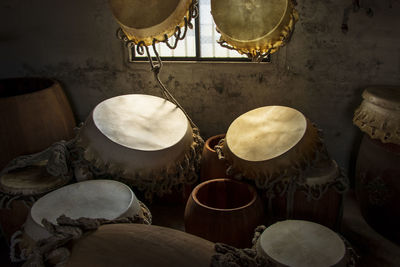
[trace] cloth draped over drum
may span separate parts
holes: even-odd
[[[121,28],[128,38],[130,40],[137,44],[141,42],[148,46],[153,44],[153,40],[163,40],[175,34],[177,28],[185,26],[185,22],[189,17],[189,8],[192,3],[192,0],[148,0],[144,1],[120,0],[109,0],[109,3],[114,16]]]
[[[215,0],[211,0],[211,12],[215,22],[218,31],[221,35],[219,42],[222,46],[237,50],[240,54],[245,54],[252,58],[256,58],[264,54],[268,55],[275,52],[289,40],[294,29],[295,22],[298,20],[298,14],[294,7],[292,0],[273,0],[269,1],[257,0],[248,1],[236,0],[229,0],[225,1]]]
[[[197,182],[201,155],[204,142],[196,129],[192,129],[184,113],[172,103],[159,97],[147,95],[133,95],[118,96],[108,99],[97,105],[80,130],[76,144],[80,149],[84,159],[95,167],[94,173],[96,177],[116,179],[145,192],[145,198],[150,199],[156,194],[160,196],[167,193],[171,193],[172,189],[180,189],[185,185],[189,185]]]

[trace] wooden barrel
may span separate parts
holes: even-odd
[[[263,223],[264,212],[262,203],[254,187],[245,183],[230,179],[214,179],[199,184],[193,191],[187,203],[185,211],[185,228],[186,232],[193,234],[214,242],[222,242],[240,248],[250,247],[254,231],[257,226]]]
[[[364,90],[363,95],[364,100],[360,106],[356,111],[353,121],[364,133],[357,160],[355,185],[356,193],[362,214],[368,223],[377,231],[395,242],[400,243],[400,212],[399,208],[400,198],[400,93],[400,87],[375,87]]]
[[[0,152],[0,168],[3,168],[9,161],[18,156],[37,152],[46,148],[56,141],[69,139],[73,137],[73,128],[76,124],[69,102],[60,85],[57,81],[45,78],[13,78],[0,80]]]

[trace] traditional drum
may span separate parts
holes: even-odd
[[[70,181],[71,177],[60,176],[56,177],[49,174],[46,170],[46,160],[35,165],[11,171],[0,176],[0,222],[7,241],[10,241],[12,234],[19,230],[25,221],[29,213],[30,207],[39,197],[66,184]]]
[[[226,171],[227,167],[227,163],[223,160],[218,158],[217,152],[215,148],[221,140],[225,138],[225,134],[221,134],[219,135],[213,136],[206,140],[203,150],[201,159],[200,178],[201,181],[204,181],[217,178],[222,178],[227,177]]]
[[[210,266],[211,259],[214,252],[214,244],[208,241],[186,233],[168,228],[157,226],[138,224],[113,224],[109,225],[102,225],[95,231],[90,232],[65,247],[57,247],[58,244],[62,246],[66,243],[59,243],[52,247],[51,239],[48,244],[43,244],[43,250],[50,248],[55,252],[47,251],[43,258],[38,261],[32,258],[27,262],[26,267],[33,263],[37,266],[45,265],[40,260],[44,260],[47,266],[50,264],[62,264],[57,266],[107,266],[155,266],[202,266],[206,267]],[[66,256],[60,257],[61,251]],[[67,247],[72,247],[68,253]]]
[[[239,248],[247,248],[251,246],[251,241],[254,230],[257,226],[263,223],[264,215],[264,211],[262,203],[254,187],[248,184],[234,180],[228,179],[214,179],[202,183],[195,187],[187,203],[185,211],[185,231],[214,242],[221,242]]]
[[[228,172],[235,173],[254,181],[258,188],[269,188],[272,181],[280,181],[282,179],[300,175],[302,171],[312,164],[312,162],[318,160],[325,155],[324,147],[318,129],[298,111],[292,108],[281,106],[265,106],[250,111],[240,116],[232,122],[228,129],[223,147],[224,156],[231,166]]]
[[[318,163],[304,172],[304,180],[293,181],[289,186],[291,188],[282,195],[278,188],[284,188],[283,184],[281,187],[276,186],[269,200],[271,203],[273,220],[292,219],[301,219],[315,222],[333,229],[338,229],[341,222],[343,211],[343,197],[348,188],[348,180],[343,174],[334,160],[319,161]]]
[[[147,95],[134,94],[114,97],[106,100],[97,105],[80,130],[77,142],[77,146],[82,148],[84,158],[96,167],[96,176],[102,173],[102,177],[109,177],[120,180],[145,192],[148,199],[155,193],[162,195],[185,185],[193,184],[198,178],[196,173],[199,167],[203,141],[196,131],[192,129],[184,113],[175,105],[168,101],[158,97]]]
[[[288,41],[294,28],[294,24],[298,19],[298,15],[293,6],[292,0],[274,0],[270,1],[258,0],[247,1],[237,0],[220,1],[218,0],[211,0],[211,12],[217,28],[221,35],[219,42],[223,46],[237,50],[240,54],[246,54],[250,57],[257,58],[264,55],[268,55],[275,52]]]
[[[192,3],[192,0],[153,0],[149,1],[127,0],[109,0],[111,9],[117,21],[128,38],[137,44],[142,42],[147,46],[152,45],[153,39],[158,40],[163,40],[173,35],[178,30],[176,29],[183,26],[188,22],[190,14],[189,8]]]
[[[90,180],[73,184],[66,186],[47,194],[41,198],[33,205],[24,227],[23,240],[20,245],[21,248],[28,250],[22,253],[29,255],[30,251],[38,240],[50,237],[52,235],[44,227],[42,220],[45,219],[56,225],[56,220],[59,216],[64,215],[72,219],[77,219],[82,217],[95,219],[98,218],[110,220],[120,218],[137,216],[143,217],[151,223],[151,216],[145,205],[138,201],[135,195],[129,187],[119,182],[110,180]]]
[[[274,224],[268,227],[261,235],[258,239],[256,245],[257,252],[273,263],[272,266],[324,267],[329,266],[355,266],[355,261],[354,252],[350,245],[337,234],[328,228],[312,222],[297,220],[286,220]]]
[[[398,243],[400,243],[400,210],[399,210],[400,196],[400,87],[372,87],[364,90],[363,95],[364,100],[360,106],[355,112],[353,120],[354,124],[360,128],[364,133],[357,160],[355,188],[358,201],[363,215],[366,220],[375,230]]]

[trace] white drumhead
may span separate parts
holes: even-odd
[[[226,143],[232,153],[243,160],[254,161],[262,161],[274,158],[283,154],[295,146],[302,138],[306,132],[307,122],[303,114],[292,108],[281,106],[267,106],[258,108],[245,113],[232,122],[228,130],[226,136]]]
[[[186,134],[188,127],[188,121],[184,113],[174,104],[159,97],[137,94],[124,95],[111,98],[104,101],[97,105],[93,112],[93,119],[96,126],[105,136],[114,142],[127,148],[145,151],[155,151],[168,148],[178,143]]]
[[[262,234],[258,242],[257,249],[263,254],[275,261],[286,266],[310,267],[308,266],[319,267],[333,266],[341,261],[345,255],[345,245],[341,238],[336,233],[324,226],[311,222],[299,220],[288,220],[276,223],[267,228]]]
[[[77,219],[81,217],[94,218],[115,219],[125,214],[132,205],[137,205],[134,213],[139,214],[139,206],[138,201],[130,188],[124,184],[113,180],[90,180],[69,185],[49,193],[42,197],[32,206],[31,215],[34,221],[39,225],[43,226],[41,222],[44,217],[52,223],[56,223],[56,219],[63,214],[73,219]]]

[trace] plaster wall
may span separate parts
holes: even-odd
[[[299,0],[297,8],[301,16],[291,42],[272,57],[272,62],[264,64],[244,63],[165,63],[160,77],[200,128],[202,135],[206,138],[212,135],[225,132],[235,118],[248,110],[265,105],[286,105],[300,110],[323,130],[329,151],[342,167],[352,170],[359,132],[352,124],[353,111],[361,101],[361,91],[367,86],[374,84],[400,85],[400,1],[368,1],[374,12],[374,17],[368,17],[363,10],[350,14],[348,34],[341,32],[343,10],[352,4],[352,0]],[[41,76],[52,77],[61,81],[73,107],[77,119],[81,122],[100,101],[117,95],[132,93],[161,94],[146,63],[127,63],[126,51],[121,42],[114,37],[117,25],[112,16],[106,0],[65,1],[45,0],[1,0],[0,5],[0,78],[23,76]]]

